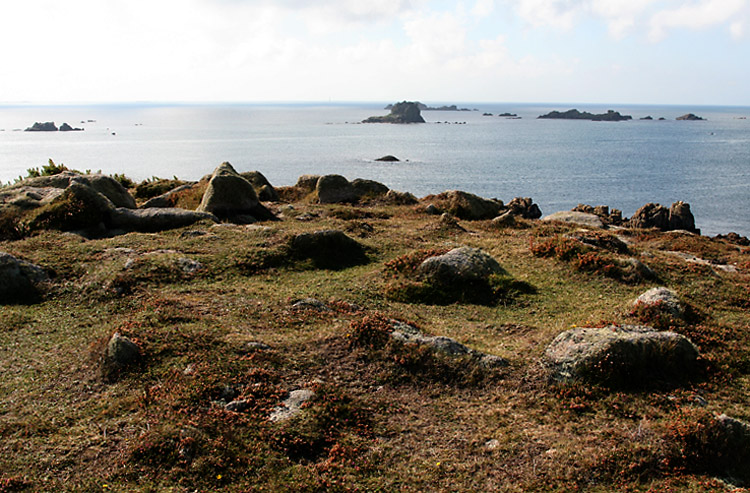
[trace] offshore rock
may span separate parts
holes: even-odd
[[[362,122],[365,123],[395,123],[399,124],[414,123],[425,123],[425,121],[421,115],[421,113],[418,103],[404,101],[391,106],[391,114],[383,116],[372,116]]]

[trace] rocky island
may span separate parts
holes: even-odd
[[[444,105],[437,107],[432,107],[420,102],[415,102],[421,111],[477,111],[466,108],[460,108],[456,105]],[[392,109],[393,105],[389,104],[384,108],[388,110]]]
[[[628,115],[622,115],[618,112],[610,110],[606,113],[600,114],[594,114],[587,112],[581,112],[575,108],[564,112],[554,111],[547,114],[538,116],[539,119],[565,119],[580,120],[603,121],[621,121],[632,120],[632,116]]]
[[[83,128],[77,128],[71,127],[68,123],[64,123],[58,128],[54,122],[35,122],[32,126],[25,129],[26,132],[45,132],[68,131],[83,131]]]
[[[685,121],[704,121],[705,119],[692,113],[688,113],[688,114],[683,115],[676,118],[676,120]]]
[[[417,123],[426,123],[421,114],[418,104],[419,103],[403,101],[395,104],[391,107],[389,115],[381,116],[372,116],[363,121],[363,123],[394,123],[398,124]]]
[[[275,187],[258,171],[242,171],[225,162],[198,181],[154,179],[136,183],[124,176],[82,173],[51,163],[0,191],[0,491],[317,491],[737,491],[750,483],[750,426],[748,422],[750,241],[735,234],[711,238],[699,235],[688,203],[646,204],[629,219],[608,206],[579,204],[574,210],[545,216],[531,198],[490,199],[455,189],[421,198],[374,181],[334,175],[303,175],[292,185]]]

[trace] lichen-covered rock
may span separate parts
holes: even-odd
[[[676,293],[672,290],[665,287],[656,287],[650,289],[639,296],[634,302],[634,307],[642,306],[651,307],[669,314],[676,317],[683,318],[685,315],[685,310],[680,301]]]
[[[26,303],[34,301],[38,295],[38,291],[37,286],[48,279],[47,273],[40,267],[34,264],[21,260],[10,254],[4,252],[0,252],[0,305],[12,303]]]
[[[417,269],[417,274],[420,279],[437,285],[450,286],[456,284],[461,284],[487,281],[492,274],[502,274],[506,272],[493,257],[479,249],[468,247],[461,247],[452,250],[442,255],[431,257],[422,262]]]
[[[52,192],[44,189],[66,189],[73,183],[78,183],[89,187],[105,196],[114,206],[119,207],[136,208],[135,200],[129,192],[116,180],[112,177],[100,174],[90,174],[84,175],[70,171],[66,171],[54,175],[29,178],[6,188],[3,192],[11,192],[20,188],[26,191],[37,189],[35,192],[45,196]]]
[[[363,246],[355,240],[338,230],[325,230],[311,233],[305,233],[297,235],[291,239],[289,246],[291,255],[298,259],[310,259],[316,268],[339,269],[367,263],[368,259]]]
[[[148,208],[136,209],[116,208],[110,212],[111,227],[127,231],[156,232],[187,226],[203,220],[218,222],[217,217],[210,213],[194,211],[176,208]]]
[[[385,195],[384,200],[387,203],[397,205],[414,205],[418,203],[418,199],[412,194],[408,192],[402,192],[393,190],[389,190]]]
[[[485,199],[476,195],[461,191],[454,190],[452,191],[447,191],[437,195],[425,197],[424,200],[432,203],[443,212],[447,212],[461,219],[472,220],[492,219],[498,215],[504,208],[501,201]]]
[[[140,208],[146,209],[151,208],[171,208],[176,206],[179,194],[191,189],[195,186],[195,183],[187,183],[179,186],[160,195],[148,199]]]
[[[106,356],[110,363],[121,367],[125,367],[133,364],[139,361],[141,357],[141,351],[138,345],[134,343],[131,339],[122,335],[117,331],[110,339],[107,345]]]
[[[356,192],[358,199],[367,198],[379,198],[384,196],[389,192],[389,188],[385,185],[379,182],[372,180],[357,178],[350,183]]]
[[[268,419],[273,422],[282,422],[290,419],[298,414],[302,411],[302,405],[307,402],[315,396],[315,394],[312,390],[305,389],[301,389],[290,392],[288,397],[278,406],[273,410]]]
[[[313,175],[307,174],[305,175],[301,175],[298,179],[295,187],[300,189],[308,193],[315,191],[317,184],[318,180],[320,179],[320,175]]]
[[[660,332],[650,327],[625,325],[599,328],[575,328],[559,334],[546,349],[545,358],[555,378],[565,381],[577,379],[605,384],[614,387],[636,387],[657,383],[675,383],[684,381],[697,371],[698,350],[690,340],[673,332]]]
[[[541,220],[546,221],[555,221],[571,223],[591,228],[603,228],[604,224],[601,218],[595,214],[577,211],[561,211],[548,215]]]
[[[356,202],[359,198],[359,194],[352,184],[344,177],[340,175],[326,175],[319,178],[316,184],[316,191],[318,200],[321,204],[338,203],[349,203]]]
[[[109,219],[109,214],[116,207],[109,199],[89,186],[78,182],[72,182],[63,193],[47,204],[33,211],[27,219],[27,223],[31,231],[50,229],[65,231],[93,231],[102,232]]]
[[[237,216],[247,215],[251,217],[260,203],[254,188],[248,181],[238,174],[231,164],[225,162],[215,169],[197,211],[210,213],[222,219],[231,219]]]
[[[690,205],[681,201],[679,201],[672,204],[669,209],[668,230],[684,230],[698,234],[701,232],[695,228],[695,222],[694,217],[690,209]]]
[[[255,189],[258,196],[259,200],[269,202],[279,202],[279,195],[271,184],[263,174],[259,171],[250,171],[241,173],[241,176],[251,183]]]

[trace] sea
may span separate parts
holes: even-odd
[[[198,104],[0,105],[0,181],[5,184],[27,174],[27,169],[44,166],[50,160],[76,170],[125,175],[136,181],[154,177],[198,180],[224,161],[230,162],[238,171],[260,170],[274,186],[293,185],[302,174],[340,174],[350,179],[363,178],[376,180],[395,190],[410,192],[420,197],[448,190],[461,190],[489,198],[531,197],[546,215],[582,203],[620,209],[627,218],[649,201],[667,206],[676,201],[689,202],[698,226],[706,236],[734,232],[750,237],[750,115],[750,107],[592,105],[561,103],[530,104],[508,103],[451,103],[471,111],[422,111],[427,124],[360,124],[368,116],[388,114],[384,103],[329,103],[280,104]],[[552,110],[564,111],[573,108],[599,114],[611,109],[632,116],[634,120],[618,122],[537,119]],[[34,123],[50,121],[85,129],[80,132],[23,132]],[[677,116],[694,113],[705,121],[676,121]],[[376,162],[383,155],[395,155],[400,162]],[[501,118],[502,112],[518,116]]]

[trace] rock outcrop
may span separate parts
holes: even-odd
[[[0,252],[0,305],[15,303],[27,303],[35,301],[39,294],[38,289],[39,285],[48,279],[47,273],[40,267],[32,263],[21,260],[10,254],[4,252]]]
[[[392,155],[386,155],[379,158],[375,159],[375,161],[382,162],[400,162],[400,159]]]
[[[629,221],[629,227],[644,229],[653,228],[663,231],[680,230],[689,231],[693,233],[700,234],[700,230],[696,229],[694,219],[689,204],[680,201],[672,204],[669,209],[659,204],[649,203],[639,208]]]
[[[676,118],[676,120],[683,121],[702,121],[705,119],[692,113],[688,113],[688,114],[683,115]]]
[[[685,309],[681,303],[679,298],[674,291],[665,287],[656,287],[650,289],[637,297],[633,304],[635,308],[642,306],[657,310],[679,318],[684,318],[685,314]]]
[[[622,115],[618,112],[609,109],[607,113],[599,114],[594,114],[587,112],[581,112],[576,109],[572,109],[564,112],[554,111],[547,114],[538,116],[539,119],[569,119],[580,120],[603,121],[619,121],[632,120],[632,116],[628,115]]]
[[[109,225],[114,229],[120,229],[126,231],[157,232],[187,226],[203,220],[218,222],[218,218],[210,213],[169,207],[161,208],[153,207],[136,209],[116,208],[110,212]]]
[[[542,221],[556,221],[576,224],[590,228],[604,228],[604,223],[601,218],[597,215],[590,213],[575,211],[560,211],[544,217]]]
[[[432,204],[441,212],[447,212],[460,219],[473,220],[492,219],[505,209],[501,201],[485,199],[476,195],[466,192],[456,190],[452,190],[436,195],[427,196],[423,200]]]
[[[253,185],[260,201],[271,202],[279,202],[279,195],[271,184],[263,174],[259,171],[250,171],[239,174]]]
[[[225,162],[216,168],[210,179],[206,190],[197,211],[210,213],[221,219],[239,223],[250,223],[260,220],[270,220],[276,217],[260,204],[258,197],[252,184],[240,175],[229,163]]]
[[[302,233],[292,238],[289,245],[290,254],[295,258],[302,260],[309,259],[316,268],[331,269],[339,269],[367,263],[369,260],[362,245],[339,230],[325,230],[311,233]]]
[[[58,127],[56,126],[54,122],[35,122],[32,126],[25,129],[25,131],[30,132],[41,132],[41,131],[45,132],[58,131]]]
[[[417,267],[417,274],[420,279],[434,285],[451,286],[463,285],[487,281],[492,274],[502,274],[506,272],[493,257],[479,249],[468,247],[458,247],[442,255],[427,258]]]
[[[399,124],[414,123],[425,123],[425,121],[421,115],[420,109],[417,103],[404,101],[391,106],[391,114],[383,116],[372,116],[362,122],[365,123],[395,123]]]
[[[318,201],[323,204],[334,203],[352,203],[357,201],[359,197],[357,190],[353,186],[346,178],[340,175],[326,175],[320,177],[317,181],[315,190],[317,195]]]
[[[546,349],[545,358],[555,378],[559,380],[581,380],[600,383],[613,387],[639,387],[657,383],[673,384],[682,382],[697,371],[698,350],[690,340],[674,332],[659,332],[650,327],[625,325],[599,328],[575,328],[559,334]]]
[[[506,204],[506,206],[514,215],[519,216],[525,219],[538,219],[543,215],[537,204],[534,203],[530,197],[516,197]]]

